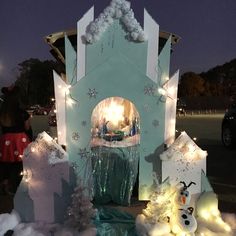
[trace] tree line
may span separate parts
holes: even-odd
[[[17,77],[15,84],[19,86],[21,91],[21,99],[24,105],[27,106],[38,104],[42,106],[48,106],[51,102],[51,98],[54,97],[54,89],[53,74],[53,70],[60,74],[62,71],[64,74],[64,67],[61,63],[51,60],[40,61],[39,59],[31,58],[18,64],[18,68],[19,74]]]
[[[231,61],[219,66],[214,67],[206,72],[203,72],[199,74],[192,72],[187,72],[182,75],[180,79],[178,91],[178,97],[188,97],[211,96],[232,96],[236,94],[236,59],[231,60]]]
[[[51,99],[54,95],[53,70],[60,74],[65,72],[65,66],[61,63],[57,61],[49,60],[42,61],[33,57],[18,64],[18,69],[19,73],[16,80],[15,84],[21,88],[22,101],[27,106],[38,104],[42,106],[50,105]],[[181,76],[178,89],[178,98],[213,96],[231,96],[232,94],[236,94],[236,59],[219,66],[217,66],[207,71],[198,74],[193,72],[186,72]]]

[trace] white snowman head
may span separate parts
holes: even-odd
[[[192,184],[196,185],[196,183],[191,181],[188,185],[183,181],[179,182],[184,185],[182,186],[184,187],[181,187],[180,191],[179,189],[178,200],[177,198],[178,204],[185,206],[185,205],[189,205],[191,198],[190,192],[187,190]]]

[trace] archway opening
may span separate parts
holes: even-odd
[[[110,97],[101,101],[94,109],[92,113],[91,120],[91,147],[101,146],[116,147],[128,147],[138,145],[140,142],[140,119],[139,114],[134,104],[130,101],[124,98],[120,97]]]

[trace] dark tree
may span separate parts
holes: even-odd
[[[205,83],[203,78],[197,74],[193,72],[188,72],[184,74],[181,77],[179,85],[179,97],[184,97],[193,96],[193,97],[197,96],[201,96],[204,94],[205,88]]]
[[[16,82],[17,85],[21,87],[23,102],[28,105],[38,104],[44,106],[49,104],[51,97],[55,97],[54,96],[53,70],[59,71],[59,73],[63,71],[63,67],[57,62],[51,60],[41,61],[38,59],[31,58],[22,62],[18,64],[19,68],[19,75]]]

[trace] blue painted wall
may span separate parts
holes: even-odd
[[[131,101],[139,112],[141,125],[140,153],[139,182],[139,199],[144,200],[148,198],[147,194],[152,186],[153,182],[152,174],[154,170],[160,177],[161,173],[161,167],[159,161],[159,155],[163,150],[165,119],[165,103],[160,101],[160,96],[157,91],[160,81],[156,84],[146,76],[147,46],[147,42],[138,43],[127,40],[125,32],[118,20],[103,34],[101,39],[96,43],[86,46],[86,75],[71,87],[69,96],[78,102],[71,107],[67,106],[66,110],[67,128],[67,150],[69,154],[70,161],[78,165],[77,171],[80,176],[89,176],[84,172],[89,170],[89,164],[87,156],[90,156],[91,117],[93,110],[99,102],[106,98],[115,96],[122,97]],[[170,53],[170,43],[167,43],[162,58],[164,65],[160,62],[164,72],[169,75],[169,71],[168,50]],[[72,75],[73,66],[68,61],[73,61],[74,53],[71,54],[70,50],[66,50],[67,74]],[[90,89],[95,90],[96,96],[92,97],[88,95]],[[79,140],[72,139],[75,133],[79,134]],[[69,80],[71,82],[71,75]]]

